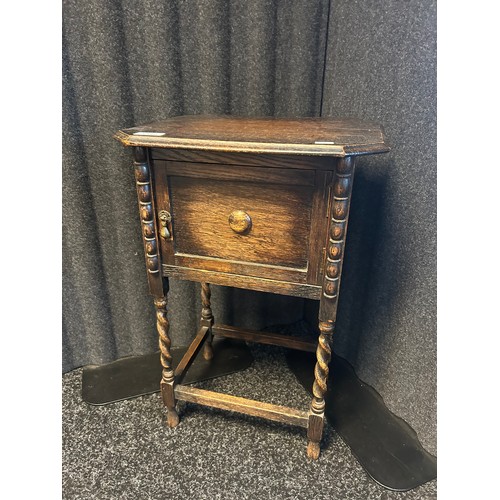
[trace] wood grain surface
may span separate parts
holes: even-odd
[[[352,119],[310,118],[276,118],[264,117],[258,118],[193,115],[176,117],[161,121],[119,131],[114,136],[126,146],[136,146],[161,147],[234,152],[242,151],[259,153],[304,154],[310,155],[339,156],[387,152],[389,148],[385,142],[383,130],[378,124]]]
[[[291,170],[287,168],[270,167],[264,163],[265,167],[258,167],[248,168],[244,166],[238,167],[234,165],[229,166],[226,164],[207,164],[196,162],[186,162],[170,161],[166,162],[156,161],[154,164],[160,167],[166,166],[168,176],[180,176],[196,178],[226,180],[234,180],[244,182],[248,182],[272,184],[285,184],[301,186],[314,186],[315,182],[315,172],[312,170],[305,170],[297,169]],[[333,161],[330,166],[334,167]],[[220,159],[224,161],[225,157]]]
[[[201,282],[209,282],[213,284],[232,287],[279,294],[295,296],[319,300],[321,296],[321,286],[285,281],[274,280],[252,276],[238,275],[226,272],[208,271],[200,269],[188,268],[163,264],[162,268],[164,276],[169,276],[173,278]]]
[[[195,359],[209,331],[209,328],[203,325],[199,330],[197,334],[192,342],[186,351],[183,357],[178,364],[174,372],[175,383],[181,383],[187,371]]]
[[[305,169],[310,169],[314,170],[321,169],[331,170],[335,158],[319,156],[311,156],[287,154],[272,154],[241,152],[225,152],[205,150],[195,150],[159,148],[150,148],[151,156],[152,160],[166,160],[182,162],[196,162],[206,164],[221,164],[230,165],[238,169],[243,167],[254,166],[263,166],[268,168]]]
[[[171,210],[176,252],[186,254],[298,268],[306,268],[308,260],[308,245],[311,220],[311,213],[313,189],[306,186],[299,186],[231,181],[224,181],[171,176],[169,180],[171,196]],[[251,228],[247,233],[242,234],[232,229],[229,218],[234,211],[244,211],[251,219]]]
[[[188,386],[178,385],[175,389],[175,397],[180,400],[212,407],[227,410],[233,411],[297,426],[303,427],[307,427],[308,423],[308,413],[304,411],[249,399],[215,392]]]
[[[317,342],[313,342],[292,337],[287,335],[269,332],[260,332],[243,328],[220,324],[215,324],[213,327],[213,333],[218,336],[242,340],[249,342],[252,342],[283,347],[310,352],[316,352]]]

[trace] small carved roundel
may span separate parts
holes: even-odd
[[[251,217],[245,212],[241,210],[234,210],[229,216],[229,224],[232,230],[239,234],[247,233],[251,229],[252,223]]]
[[[334,243],[330,244],[328,251],[330,258],[334,260],[340,259],[341,253],[341,246],[338,244],[332,244]]]
[[[326,281],[324,287],[324,291],[327,295],[332,296],[336,295],[337,293],[337,282],[331,281]]]
[[[332,240],[341,240],[343,235],[344,230],[344,226],[343,223],[336,223],[331,226],[331,228],[330,232]]]
[[[326,268],[326,275],[330,278],[337,278],[339,273],[339,267],[338,263],[334,262],[328,262]]]

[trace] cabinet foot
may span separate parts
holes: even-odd
[[[176,410],[168,410],[167,413],[167,424],[169,428],[175,428],[179,423],[179,416]]]
[[[307,447],[307,456],[311,459],[316,460],[319,458],[320,452],[320,444],[317,442],[309,441]]]
[[[203,348],[202,354],[204,359],[208,361],[210,361],[213,357],[213,349],[211,343],[206,342]]]

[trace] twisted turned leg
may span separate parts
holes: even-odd
[[[331,345],[334,328],[334,322],[330,321],[319,322],[320,333],[316,353],[317,361],[314,372],[315,378],[313,385],[313,398],[310,407],[308,429],[308,439],[307,454],[309,458],[318,459],[320,452],[320,443],[323,431],[324,421],[325,402],[324,397],[327,390],[327,382],[329,371],[329,365],[331,358]]]
[[[208,326],[209,330],[203,349],[203,355],[204,359],[209,360],[213,358],[213,352],[212,343],[213,339],[212,328],[211,328],[214,322],[214,318],[212,313],[211,304],[211,291],[209,283],[201,282],[201,297],[202,307],[201,322],[201,326]]]
[[[170,351],[171,341],[169,335],[169,323],[167,315],[167,297],[155,298],[154,302],[156,310],[157,325],[157,329],[159,336],[160,358],[162,366],[162,379],[160,384],[163,402],[167,409],[167,425],[172,428],[178,425],[179,421],[179,417],[176,410],[176,402],[174,394],[174,372],[172,368],[172,356]]]

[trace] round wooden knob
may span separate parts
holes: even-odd
[[[251,229],[252,223],[251,217],[245,212],[241,210],[237,210],[232,212],[229,216],[229,224],[232,230],[239,234],[243,234],[247,232]]]

